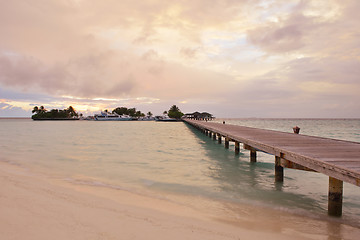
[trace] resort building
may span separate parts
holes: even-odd
[[[183,116],[183,118],[199,120],[211,120],[215,118],[212,114],[205,112],[199,113],[201,112],[195,112],[193,113],[188,113]]]

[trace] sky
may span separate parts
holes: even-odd
[[[0,0],[0,117],[30,117],[33,107],[43,105],[47,109],[64,109],[71,105],[79,112],[88,116],[106,109],[111,110],[117,107],[133,107],[145,113],[160,114],[175,104],[185,113],[197,111],[206,111],[220,117],[323,118],[360,118],[360,0],[132,0]]]

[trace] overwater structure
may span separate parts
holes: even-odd
[[[250,161],[255,163],[257,159],[257,151],[265,152],[275,156],[275,182],[284,182],[284,168],[289,168],[307,171],[313,171],[325,174],[329,177],[328,214],[332,216],[342,216],[343,181],[360,186],[360,143],[340,140],[296,134],[255,128],[195,120],[188,119],[184,119],[185,122],[197,128],[202,131],[208,136],[221,143],[223,138],[225,141],[225,148],[229,148],[229,141],[235,142],[235,152],[240,153],[240,143],[242,143],[243,148],[250,151]]]

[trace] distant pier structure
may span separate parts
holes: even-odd
[[[240,126],[228,124],[224,124],[208,121],[197,121],[207,119],[193,113],[192,117],[184,118],[183,121],[202,131],[208,136],[221,143],[224,138],[225,148],[229,148],[229,141],[235,142],[235,153],[240,153],[240,143],[242,143],[243,148],[250,151],[250,161],[255,163],[257,160],[257,152],[261,151],[275,156],[274,176],[274,181],[280,183],[284,181],[284,169],[289,168],[301,170],[318,172],[329,176],[328,201],[328,215],[333,216],[342,216],[343,181],[360,186],[360,143],[298,134]],[[293,130],[296,133],[300,132]]]
[[[212,114],[205,112],[199,113],[201,112],[195,112],[193,113],[188,113],[183,116],[184,119],[201,120],[210,121],[208,120],[213,120],[215,118]]]

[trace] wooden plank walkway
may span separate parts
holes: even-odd
[[[185,119],[184,121],[193,126],[213,136],[220,137],[219,142],[221,142],[221,138],[225,138],[225,148],[230,140],[235,142],[235,147],[239,146],[239,143],[243,143],[244,148],[252,152],[251,157],[252,161],[256,161],[256,151],[262,151],[271,154],[275,156],[275,175],[277,180],[282,181],[283,177],[283,167],[294,168],[304,170],[312,170],[329,176],[329,214],[340,216],[342,208],[333,210],[330,202],[334,202],[334,197],[337,205],[342,204],[342,191],[343,181],[360,186],[360,143],[333,139],[290,133],[248,127],[195,120]]]

